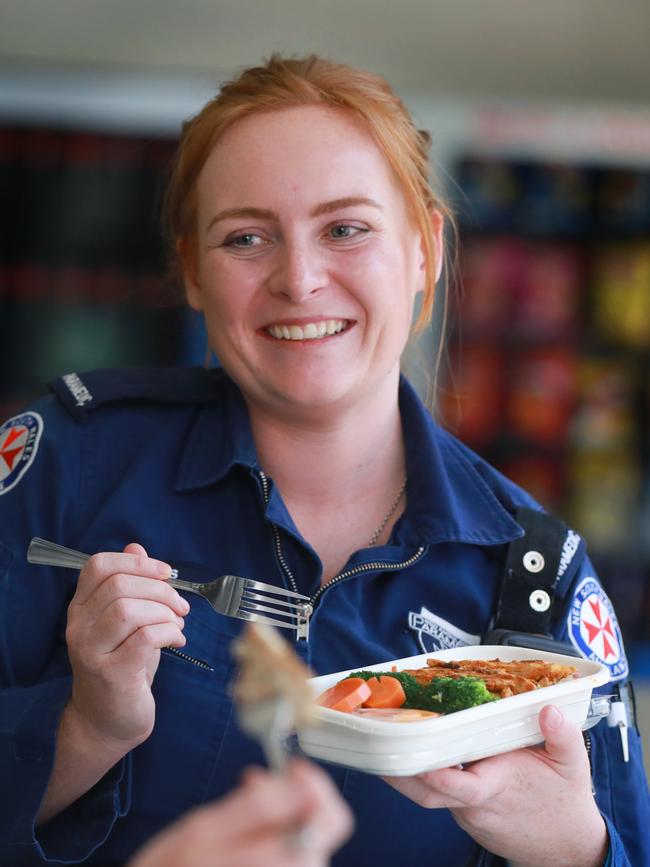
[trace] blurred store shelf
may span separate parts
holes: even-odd
[[[441,394],[440,408],[448,426],[586,538],[594,565],[614,603],[636,680],[650,680],[647,646],[650,641],[650,363],[650,167],[611,165],[470,154],[459,159],[454,175],[460,228],[460,272],[450,349],[450,375]]]

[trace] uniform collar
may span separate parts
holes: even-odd
[[[215,377],[215,401],[199,407],[185,442],[176,477],[175,490],[182,492],[201,488],[220,481],[234,466],[259,469],[256,450],[252,435],[247,408],[241,392],[221,369]]]
[[[423,542],[431,544],[443,542],[466,542],[472,544],[494,545],[506,543],[522,534],[521,529],[483,477],[489,473],[497,480],[497,475],[489,466],[436,424],[408,381],[401,377],[399,399],[406,444],[407,471],[409,480],[407,519]],[[219,482],[233,467],[240,466],[252,470],[260,470],[246,405],[240,391],[222,371],[216,382],[215,400],[198,408],[184,446],[176,477],[175,489],[180,492],[197,489]]]

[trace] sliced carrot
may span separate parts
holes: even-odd
[[[363,703],[363,707],[370,708],[399,708],[406,702],[406,695],[401,683],[396,678],[388,676],[377,677],[369,678],[366,682],[370,689],[371,695]]]
[[[360,707],[371,696],[371,690],[366,681],[361,678],[352,677],[344,679],[323,692],[316,700],[316,704],[324,707],[349,713]]]

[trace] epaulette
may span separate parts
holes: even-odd
[[[120,402],[146,402],[176,404],[208,403],[214,401],[218,396],[217,379],[223,376],[223,371],[217,368],[207,369],[199,367],[141,367],[137,368],[104,369],[81,373],[69,373],[48,383],[49,388],[77,421],[84,422],[88,421],[90,414],[103,405]]]

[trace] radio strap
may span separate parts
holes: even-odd
[[[562,521],[546,513],[522,507],[515,514],[515,519],[525,530],[524,535],[510,543],[507,554],[504,574],[497,603],[492,629],[506,630],[550,636],[553,604],[563,546],[569,529]]]

